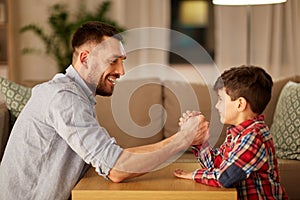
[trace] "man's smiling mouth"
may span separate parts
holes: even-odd
[[[117,82],[119,77],[112,75],[107,78],[109,82],[110,81],[114,86]]]

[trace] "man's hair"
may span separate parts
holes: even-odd
[[[96,21],[90,21],[80,26],[73,35],[72,42],[72,47],[75,52],[75,48],[80,46],[88,42],[91,42],[100,43],[103,41],[103,37],[106,36],[113,37],[121,41],[123,39],[120,35],[118,30],[114,27],[108,24],[102,22]]]
[[[273,83],[271,76],[267,73],[262,68],[255,66],[246,66],[245,65],[238,67],[234,67],[228,70],[224,71],[221,75],[217,80],[214,86],[214,90],[217,91],[220,89],[225,88],[226,93],[230,96],[231,100],[233,101],[241,97],[245,98],[250,105],[251,108],[254,113],[261,114],[264,110],[271,98],[272,89]]]

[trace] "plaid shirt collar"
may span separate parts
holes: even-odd
[[[243,133],[243,129],[244,130],[250,126],[255,123],[264,121],[264,115],[259,115],[251,119],[245,121],[236,126],[233,125],[228,128],[226,132],[226,136],[227,135],[231,134],[233,138],[234,137],[235,137],[240,134]]]

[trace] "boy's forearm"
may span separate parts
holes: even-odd
[[[198,145],[192,146],[192,150],[201,167],[207,169],[213,168],[215,165],[214,166],[215,158],[214,153],[212,148],[209,144],[208,142],[207,142],[202,145]]]
[[[218,179],[219,170],[218,169],[210,170],[209,171],[206,169],[197,169],[199,170],[195,170],[193,174],[193,180],[199,183],[207,184],[208,185],[218,187],[222,187]]]

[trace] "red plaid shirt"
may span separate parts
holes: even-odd
[[[202,183],[213,186],[224,187],[236,187],[237,189],[239,199],[287,199],[287,196],[283,188],[280,184],[277,162],[273,141],[268,128],[264,122],[264,116],[261,115],[253,119],[245,121],[239,125],[228,128],[225,142],[218,148],[214,150],[207,144],[203,144],[202,146],[193,146],[193,151],[199,162],[202,168],[195,171],[193,177],[196,182]]]

